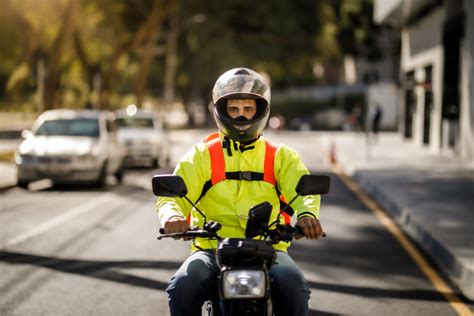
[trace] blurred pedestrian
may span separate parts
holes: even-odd
[[[373,112],[372,119],[372,130],[374,138],[377,139],[380,128],[380,124],[382,117],[383,113],[382,109],[379,104],[376,104],[376,105]]]
[[[364,123],[362,107],[360,103],[356,103],[352,108],[347,118],[347,122],[351,131],[355,131],[357,132],[364,131]]]

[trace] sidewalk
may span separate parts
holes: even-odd
[[[16,168],[14,164],[10,162],[0,161],[0,192],[5,189],[12,187],[16,185],[16,177],[17,179],[16,172],[17,174]]]
[[[13,158],[13,153],[18,146],[19,146],[20,140],[19,138],[0,138],[0,191],[2,190],[16,185],[17,172],[13,161],[8,161]]]
[[[390,214],[408,235],[420,245],[462,291],[465,296],[473,301],[474,295],[474,164],[462,162],[453,157],[431,154],[428,149],[416,147],[412,143],[404,141],[398,133],[382,133],[377,142],[368,143],[364,134],[342,133],[326,133],[322,140],[327,148],[333,148],[338,163],[345,173],[352,176],[366,192],[372,195]]]

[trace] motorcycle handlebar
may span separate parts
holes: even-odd
[[[159,228],[160,235],[157,236],[157,239],[160,240],[164,238],[182,238],[186,237],[195,238],[199,237],[206,238],[219,238],[219,237],[216,232],[210,232],[206,230],[189,230],[185,232],[173,233],[166,234],[164,228]]]
[[[298,236],[303,236],[304,234],[303,230],[301,227],[297,226],[292,226],[288,224],[281,224],[276,226],[276,228],[272,231],[270,231],[270,236],[273,241],[276,242],[283,240],[284,241],[290,241],[294,238]],[[322,237],[326,237],[326,233],[323,232]]]
[[[304,233],[301,227],[297,226],[292,227],[295,229],[294,233],[292,234],[296,236],[297,235],[304,235]],[[321,237],[326,237],[326,233],[324,232],[323,231]]]
[[[160,240],[164,238],[182,238],[186,237],[195,238],[199,237],[208,238],[219,238],[218,234],[214,231],[202,230],[196,229],[198,230],[189,230],[185,232],[173,233],[166,234],[164,228],[160,228],[159,231],[160,235],[157,236],[157,239]],[[279,225],[275,231],[280,239],[291,241],[294,237],[300,235],[304,235],[302,228],[298,226],[284,225]],[[324,231],[322,237],[326,237],[326,233],[325,235]]]

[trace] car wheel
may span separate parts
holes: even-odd
[[[28,189],[29,182],[28,181],[24,181],[18,180],[17,185],[19,187],[23,189]]]
[[[107,162],[104,162],[103,167],[102,165],[101,171],[98,178],[95,183],[96,186],[100,188],[104,188],[106,184],[107,172]]]
[[[116,171],[115,175],[114,175],[119,183],[122,183],[124,174],[124,167],[123,165],[119,168],[120,169]]]

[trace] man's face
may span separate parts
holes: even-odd
[[[257,110],[256,101],[255,99],[227,99],[227,105],[226,109],[228,114],[232,119],[236,119],[238,117],[244,117],[248,120],[251,120],[255,115]]]

